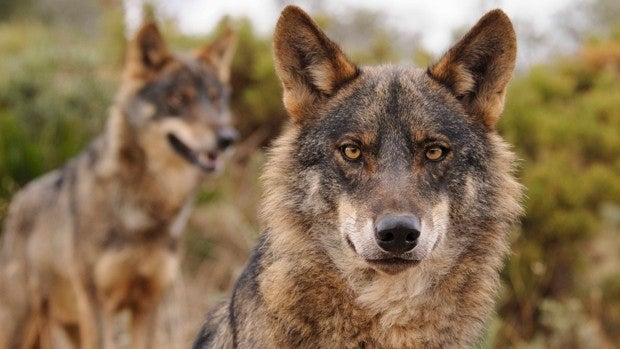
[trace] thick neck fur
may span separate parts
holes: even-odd
[[[519,202],[521,187],[512,176],[514,155],[508,150],[506,144],[494,133],[489,134],[490,141],[496,146],[494,173],[485,190],[491,190],[495,216],[487,218],[488,222],[464,232],[455,230],[456,224],[450,227],[447,238],[442,240],[431,256],[416,266],[395,275],[389,275],[372,269],[351,250],[342,246],[336,225],[328,223],[337,221],[334,210],[327,204],[316,209],[318,195],[313,187],[313,180],[298,175],[291,160],[295,155],[293,145],[299,131],[295,125],[290,125],[274,146],[263,178],[267,191],[265,195],[263,216],[268,225],[267,237],[272,254],[259,281],[266,306],[276,320],[274,326],[281,326],[281,332],[273,334],[274,340],[285,346],[308,346],[325,344],[347,347],[376,346],[397,348],[428,347],[465,347],[478,340],[492,311],[499,286],[499,273],[508,250],[507,233],[521,212]],[[314,211],[300,214],[294,210],[304,204],[298,201],[315,199]],[[452,242],[450,238],[465,234],[472,237],[468,240]],[[293,342],[297,338],[305,338],[306,343]],[[473,194],[463,200],[478,200]],[[303,195],[295,191],[307,187]]]
[[[97,174],[94,178],[95,184],[108,199],[110,207],[119,211],[116,216],[120,217],[126,230],[144,230],[154,226],[167,227],[178,230],[185,224],[174,224],[179,218],[188,219],[181,213],[189,210],[193,201],[193,197],[201,181],[202,173],[190,164],[184,164],[184,159],[173,159],[176,166],[168,166],[165,154],[160,158],[152,156],[142,145],[137,130],[131,126],[121,108],[115,107],[111,110],[104,134],[91,145],[101,151],[101,156],[96,160],[95,170]],[[158,141],[168,148],[167,140],[163,139]],[[176,230],[173,234],[180,234]]]

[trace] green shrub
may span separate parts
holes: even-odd
[[[102,129],[113,92],[113,81],[104,76],[101,62],[98,57],[96,43],[79,35],[67,33],[30,22],[0,25],[0,77],[0,131],[0,203],[0,216],[4,217],[7,202],[15,191],[32,179],[58,166],[81,150],[92,137]]]
[[[500,312],[501,325],[494,342],[497,348],[521,342],[517,347],[558,347],[563,346],[584,347],[585,332],[575,332],[576,323],[564,316],[585,320],[592,329],[600,320],[606,330],[602,336],[612,338],[620,325],[616,310],[604,319],[587,307],[592,290],[600,286],[595,279],[586,284],[590,270],[596,267],[587,253],[590,244],[599,237],[604,225],[599,212],[604,203],[620,206],[620,99],[620,72],[599,66],[590,66],[587,61],[576,58],[558,62],[555,66],[547,65],[534,68],[527,75],[516,78],[508,94],[507,104],[500,129],[524,160],[520,177],[527,188],[526,213],[513,245],[513,253],[504,273],[506,288]],[[603,299],[605,309],[619,309],[620,301],[619,297]],[[614,283],[606,281],[607,288],[613,288]],[[598,317],[594,324],[590,320]],[[590,343],[600,343],[593,339]]]

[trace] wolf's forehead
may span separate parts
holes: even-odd
[[[215,73],[209,70],[207,65],[196,58],[190,55],[186,54],[181,54],[176,56],[176,58],[182,68],[187,71],[191,74],[200,77],[206,75],[215,75]]]
[[[361,86],[360,92],[364,95],[367,102],[383,108],[375,110],[378,112],[391,115],[408,115],[418,112],[424,112],[439,106],[436,96],[436,90],[429,94],[428,77],[425,70],[414,67],[387,65],[385,66],[367,67],[363,69],[363,74],[364,80]]]
[[[195,59],[191,59],[180,57],[178,69],[175,71],[171,72],[171,78],[180,82],[188,84],[192,84],[198,86],[212,86],[221,85],[221,82],[217,78],[216,73],[205,64]]]
[[[179,59],[168,67],[156,80],[144,86],[139,94],[142,98],[156,100],[167,94],[177,91],[190,89],[199,94],[203,94],[211,90],[218,91],[218,94],[225,90],[224,84],[220,82],[214,72],[210,71],[209,69],[199,62],[187,59]]]
[[[453,117],[459,114],[452,104],[435,91],[424,69],[396,66],[378,66],[376,67],[363,67],[359,81],[351,86],[349,91],[345,91],[346,97],[342,98],[340,103],[333,111],[334,116],[366,130],[380,129],[384,123],[398,127],[403,127],[409,129],[419,127],[427,129],[433,129],[450,122],[459,122],[458,118]]]
[[[415,80],[420,78],[426,74],[426,70],[410,65],[383,64],[385,65],[369,66],[362,66],[360,69],[361,73],[370,81],[372,81],[377,84],[383,82],[389,83],[395,80]]]

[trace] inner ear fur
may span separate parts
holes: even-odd
[[[489,129],[493,129],[503,110],[507,84],[511,78],[515,67],[516,53],[516,36],[512,25],[509,19],[503,11],[496,9],[485,14],[471,30],[459,41],[435,64],[427,70],[431,77],[445,86],[459,99],[469,116],[484,124]]]
[[[171,55],[168,50],[159,30],[154,22],[146,22],[141,27],[133,40],[129,43],[126,62],[126,74],[131,78],[136,78],[146,80],[150,79],[153,75],[158,73],[171,59]]]
[[[276,26],[274,37],[274,50],[275,70],[282,83],[284,105],[290,116],[296,121],[301,121],[310,117],[316,112],[316,108],[346,83],[358,76],[360,70],[344,54],[337,44],[331,41],[312,19],[302,10],[298,6],[289,5],[283,10]]]

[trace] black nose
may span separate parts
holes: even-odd
[[[238,137],[238,133],[235,129],[231,128],[223,128],[217,131],[217,140],[218,148],[222,149],[222,150],[227,148],[232,145],[237,141]]]
[[[401,254],[412,250],[417,244],[417,240],[420,234],[420,220],[416,216],[410,215],[388,215],[377,221],[375,228],[375,237],[378,244],[385,251],[396,254]]]

